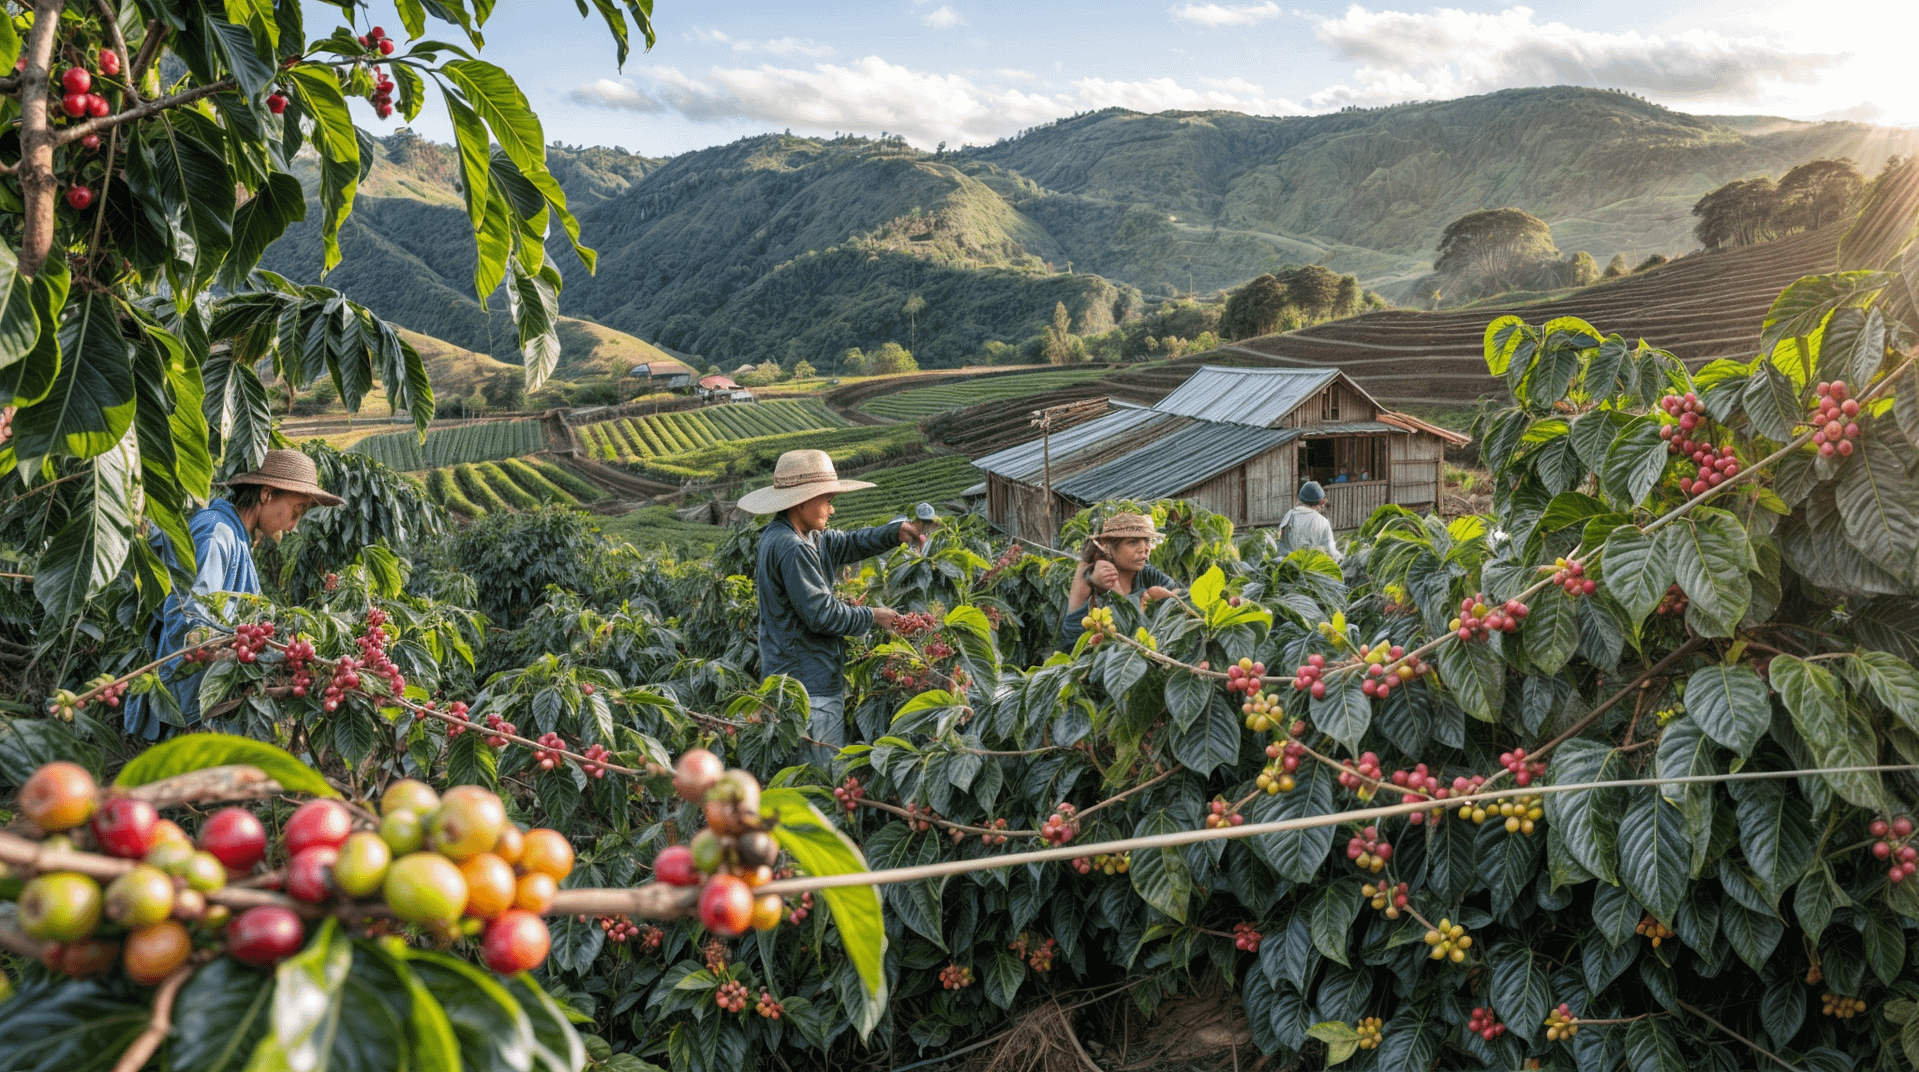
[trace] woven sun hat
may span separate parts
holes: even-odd
[[[1143,538],[1156,542],[1162,538],[1150,517],[1135,512],[1121,512],[1108,517],[1102,525],[1098,537],[1102,540],[1120,540],[1132,538]]]
[[[1306,481],[1299,490],[1298,497],[1300,501],[1309,505],[1317,504],[1325,499],[1325,491],[1317,481]]]
[[[738,508],[760,515],[779,513],[821,495],[841,493],[876,487],[873,483],[838,478],[830,455],[820,450],[796,450],[784,453],[777,459],[772,486],[753,490],[738,501]]]
[[[251,471],[238,474],[225,481],[228,486],[255,484],[298,493],[308,496],[315,506],[329,507],[342,505],[343,501],[340,497],[325,491],[318,482],[317,468],[312,460],[301,451],[288,449],[272,449],[267,451],[260,466]]]

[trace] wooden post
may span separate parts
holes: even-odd
[[[1045,506],[1045,539],[1049,545],[1053,543],[1057,534],[1054,522],[1054,500],[1050,476],[1050,437],[1051,413],[1043,410],[1040,420],[1042,434],[1044,502]]]

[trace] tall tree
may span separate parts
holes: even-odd
[[[1841,158],[1834,160],[1815,160],[1795,167],[1779,180],[1777,189],[1780,201],[1776,224],[1783,231],[1795,231],[1819,228],[1842,219],[1854,205],[1864,188],[1865,182],[1851,159]]]
[[[916,335],[916,316],[926,308],[926,302],[922,296],[916,293],[909,297],[903,305],[902,310],[909,318],[909,347],[917,349]]]
[[[1694,228],[1694,235],[1706,249],[1713,250],[1748,245],[1772,236],[1774,219],[1781,205],[1780,192],[1771,179],[1763,178],[1732,181],[1705,195],[1693,206],[1692,214],[1699,218]]]
[[[1443,231],[1435,264],[1435,273],[1444,289],[1457,299],[1497,293],[1536,283],[1541,266],[1559,257],[1548,223],[1520,209],[1510,207],[1473,212],[1454,221]]]
[[[1056,304],[1051,323],[1046,332],[1046,351],[1049,362],[1055,364],[1065,364],[1072,358],[1072,347],[1071,316],[1062,300]]]
[[[1273,274],[1269,273],[1255,278],[1229,295],[1220,322],[1220,331],[1226,338],[1241,339],[1270,334],[1280,329],[1291,308],[1291,296],[1288,287]]]

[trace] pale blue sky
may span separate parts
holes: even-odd
[[[1516,86],[1568,83],[1628,89],[1681,110],[1919,124],[1919,95],[1910,90],[1910,46],[1919,36],[1919,3],[1914,0],[1708,0],[1675,4],[1632,0],[1574,0],[1432,6],[1387,2],[1244,0],[867,0],[860,2],[773,3],[766,0],[657,0],[658,46],[616,69],[610,40],[596,18],[586,23],[568,0],[500,0],[487,26],[485,57],[512,72],[541,116],[549,138],[664,156],[766,131],[901,133],[920,146],[985,142],[1073,112],[1115,105],[1143,110],[1225,108],[1262,114],[1296,114],[1417,99],[1448,98]],[[430,138],[449,137],[436,103],[417,125]],[[338,11],[307,0],[311,30]],[[360,120],[373,131],[398,126],[367,113]],[[378,5],[389,32],[400,33],[389,7]]]

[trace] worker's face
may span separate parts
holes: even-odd
[[[1133,537],[1117,541],[1112,547],[1111,551],[1114,563],[1119,570],[1130,573],[1138,573],[1147,563],[1150,555],[1151,543],[1147,538]]]
[[[835,511],[833,503],[836,494],[826,494],[808,500],[793,508],[790,512],[797,531],[803,535],[826,529]]]
[[[310,497],[294,492],[275,490],[264,493],[256,520],[256,528],[261,536],[276,541],[298,524],[304,514],[313,505]]]

